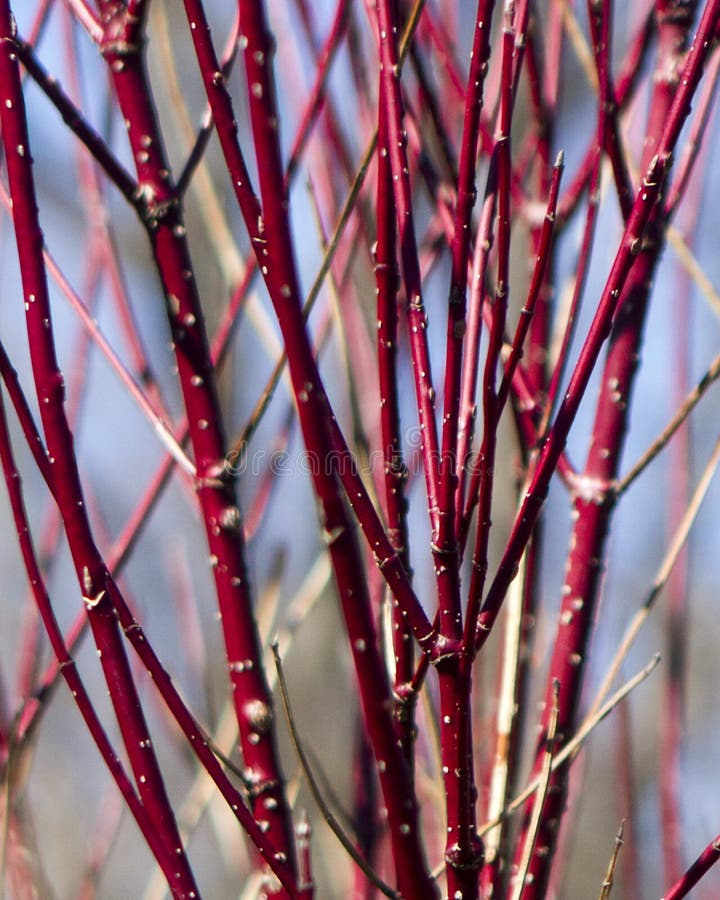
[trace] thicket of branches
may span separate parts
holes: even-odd
[[[496,2],[238,2],[237,9],[195,0],[46,0],[13,6],[0,0],[0,123],[3,147],[0,459],[6,482],[0,740],[4,794],[0,870],[8,897],[276,897],[535,898],[566,895],[683,898],[698,881],[710,893],[720,840],[688,826],[689,742],[712,754],[718,735],[688,730],[694,661],[702,657],[713,680],[713,658],[687,627],[691,598],[699,589],[686,544],[720,455],[706,394],[720,373],[713,218],[713,121],[718,73],[719,0]],[[597,728],[611,752],[600,791],[584,747]],[[663,663],[636,695],[658,662],[638,636],[657,606]],[[640,785],[658,798],[656,824],[647,827]],[[597,817],[591,841],[572,839],[583,816]],[[631,422],[636,443],[623,456]],[[621,511],[616,547],[608,539]]]

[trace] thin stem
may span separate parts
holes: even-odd
[[[483,106],[483,93],[490,52],[490,36],[494,4],[488,0],[480,0],[477,7],[471,62],[467,83],[456,202],[451,249],[452,258],[448,310],[445,363],[444,400],[442,435],[442,459],[448,461],[441,471],[440,505],[441,513],[437,545],[447,557],[443,564],[458,567],[459,520],[455,508],[462,509],[462,490],[458,470],[462,470],[464,451],[457,464],[453,463],[458,446],[462,404],[461,394],[463,353],[466,330],[466,293],[472,229],[471,217],[477,194],[475,176],[479,137],[480,118]],[[468,431],[466,420],[463,434]]]
[[[645,13],[637,32],[632,39],[616,81],[615,88],[616,101],[619,113],[624,111],[632,100],[643,69],[643,63],[651,45],[651,38],[655,31],[654,0],[648,0]],[[558,214],[559,226],[563,225],[573,213],[591,179],[598,146],[595,134],[590,142],[574,178],[567,187],[559,202]]]
[[[557,353],[552,361],[553,367],[548,388],[545,411],[539,427],[539,433],[543,434],[552,415],[564,376],[577,323],[581,300],[585,286],[591,259],[599,206],[602,163],[602,155],[598,152],[596,157],[589,184],[585,223],[573,281],[572,295],[567,313],[562,325],[562,337]]]
[[[28,446],[31,452],[36,465],[47,482],[51,485],[53,476],[51,464],[48,458],[43,439],[36,425],[31,411],[15,370],[8,356],[4,346],[0,341],[0,373],[13,405]]]
[[[64,122],[73,132],[86,148],[90,155],[101,167],[110,181],[116,187],[131,206],[140,208],[142,199],[138,192],[138,185],[132,176],[116,157],[103,139],[86,120],[78,108],[63,90],[59,82],[47,72],[38,60],[30,44],[18,37],[16,52],[27,71],[59,112]]]
[[[521,861],[516,874],[512,896],[512,900],[521,900],[540,826],[543,806],[550,782],[555,745],[557,723],[559,712],[559,685],[556,681],[554,688],[553,705],[550,718],[546,741],[546,746],[538,789],[535,793],[531,821],[525,837]]]
[[[466,347],[463,359],[457,450],[458,484],[458,497],[456,502],[457,532],[463,545],[469,519],[468,507],[463,508],[468,462],[476,414],[476,393],[480,351],[480,345],[486,290],[485,284],[493,238],[493,227],[497,198],[497,152],[495,148],[490,158],[484,198],[477,231],[471,277],[471,292],[468,317]],[[474,508],[474,497],[478,494],[471,486],[469,504]]]
[[[616,474],[624,442],[630,401],[649,296],[649,288],[662,244],[662,204],[656,202],[646,211],[645,242],[636,244],[635,259],[628,259],[627,275],[618,298],[612,337],[603,373],[588,457],[583,474],[578,480],[574,508],[576,516],[566,567],[562,606],[546,690],[546,703],[542,719],[541,736],[546,733],[549,720],[552,685],[557,678],[561,685],[558,732],[561,738],[571,729],[577,712],[590,632],[592,627],[605,544],[614,505],[612,495],[607,489]],[[665,19],[659,12],[660,43],[653,94],[646,128],[642,168],[651,166],[670,131],[677,131],[680,122],[672,116],[677,113],[677,59],[691,24],[690,12],[684,7]],[[554,823],[564,806],[567,787],[566,773],[560,772],[555,778],[543,812],[540,843],[544,852],[535,854],[532,865],[532,884],[528,886],[528,897],[540,897],[547,888],[558,833]],[[535,771],[542,766],[543,750],[540,742],[536,752]],[[637,199],[626,220],[629,227],[637,210]],[[592,328],[580,358],[593,338]],[[524,830],[532,811],[527,808]],[[685,65],[691,68],[692,50]],[[562,406],[555,423],[562,419]],[[568,395],[574,386],[571,378]]]
[[[505,363],[502,380],[498,390],[497,401],[499,412],[503,408],[508,396],[513,376],[522,357],[524,343],[530,326],[536,303],[540,295],[549,265],[559,187],[564,164],[564,156],[562,150],[558,155],[554,167],[547,207],[540,235],[533,273],[525,302],[520,312],[520,317],[509,354]]]
[[[435,536],[439,525],[439,447],[435,414],[435,392],[432,379],[427,334],[427,318],[424,305],[417,244],[415,232],[407,149],[407,133],[404,126],[404,105],[399,81],[400,61],[398,42],[398,24],[391,0],[377,0],[380,55],[380,89],[384,95],[388,134],[388,152],[393,178],[393,187],[399,234],[399,248],[407,305],[407,317],[421,439],[420,446],[423,461],[430,520]],[[455,598],[450,601],[453,607],[448,614],[448,622],[455,614],[454,609],[460,600],[455,591]]]
[[[720,377],[720,355],[713,361],[694,389],[687,396],[665,428],[624,476],[618,480],[614,488],[615,497],[619,497],[626,492],[636,479],[650,464],[666,446],[694,409],[712,384]]]
[[[707,846],[675,884],[664,894],[662,900],[680,900],[687,895],[690,891],[720,859],[720,834],[707,845]]]
[[[266,281],[283,336],[305,446],[320,461],[326,460],[333,447],[333,419],[305,328],[289,225],[277,127],[277,111],[272,72],[272,46],[263,4],[240,2],[240,23],[247,41],[244,50],[251,120],[262,201],[261,229],[253,219],[245,221],[252,237],[261,232],[263,242],[253,241],[266,269]],[[428,876],[418,832],[417,809],[411,789],[406,761],[395,741],[390,711],[390,688],[379,650],[365,580],[357,575],[364,570],[336,474],[322,464],[311,473],[322,513],[322,526],[330,554],[353,657],[367,731],[378,763],[380,784],[386,804],[399,890],[418,897],[432,897],[434,890]],[[242,158],[234,136],[229,133],[222,145],[230,171]],[[210,91],[211,104],[215,95],[226,110],[230,107],[228,95]],[[213,80],[200,60],[207,89]],[[244,215],[243,200],[237,195]]]
[[[384,101],[381,96],[379,116],[377,209],[377,240],[374,260],[377,298],[377,320],[378,374],[381,410],[381,434],[384,462],[385,505],[387,510],[388,536],[406,571],[410,573],[409,542],[407,515],[408,506],[405,489],[408,473],[403,459],[400,429],[399,394],[397,365],[398,319],[397,294],[399,277],[396,254],[396,228],[391,185],[392,174],[387,152],[387,133]],[[395,662],[394,690],[398,699],[397,720],[401,738],[409,763],[413,759],[412,740],[413,723],[412,694],[408,692],[414,669],[414,656],[409,628],[401,610],[394,604],[391,611],[393,627],[392,637]]]
[[[620,851],[624,843],[624,835],[625,821],[623,820],[620,824],[616,835],[613,849],[606,874],[602,885],[598,900],[609,900],[614,883],[614,877]]]
[[[370,882],[385,896],[392,898],[400,898],[399,894],[382,880],[356,849],[325,801],[304,750],[297,728],[290,703],[289,694],[277,643],[273,643],[272,648],[277,674],[281,698],[293,746],[312,796],[326,823],[348,854]]]

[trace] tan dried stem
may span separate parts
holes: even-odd
[[[666,427],[640,458],[632,467],[627,474],[618,481],[615,487],[615,496],[618,497],[623,494],[634,481],[663,449],[683,423],[709,388],[717,379],[720,375],[720,355],[718,355],[696,386],[688,395]]]
[[[526,552],[522,558],[518,575],[511,585],[507,599],[500,691],[496,721],[496,743],[495,760],[491,775],[487,814],[491,819],[500,814],[508,799],[508,787],[510,738],[517,713],[516,697],[522,622],[522,600],[525,587],[526,567]],[[501,845],[501,824],[487,834],[485,841],[486,861],[492,862]]]
[[[614,881],[614,876],[620,850],[623,845],[623,839],[625,820],[621,821],[615,840],[613,851],[609,862],[608,867],[598,900],[609,900]]]
[[[325,822],[354,862],[361,870],[366,877],[384,896],[400,900],[400,894],[382,880],[357,850],[354,845],[325,801],[302,744],[293,715],[278,646],[275,642],[272,647],[281,699],[291,737],[292,744],[311,793]]]
[[[547,793],[552,772],[555,740],[559,710],[559,681],[553,684],[553,702],[546,739],[546,748],[542,767],[539,777],[539,787],[536,793],[529,826],[520,865],[514,881],[512,900],[521,900],[540,825],[543,807]]]
[[[720,438],[716,444],[681,520],[660,566],[649,593],[642,607],[636,612],[627,628],[588,715],[593,715],[607,695],[640,630],[649,616],[657,598],[665,584],[680,553],[688,537],[690,529],[697,515],[720,461]]]

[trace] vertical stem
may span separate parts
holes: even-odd
[[[298,391],[300,421],[319,412],[331,441],[332,460],[346,463],[351,460],[351,455],[335,417],[328,414],[328,400],[309,343],[297,284],[287,278],[289,265],[294,272],[294,263],[279,251],[274,261],[270,258],[267,230],[267,216],[253,190],[244,158],[237,139],[237,126],[231,100],[218,67],[204,11],[198,0],[184,0],[196,53],[228,170],[243,218],[285,337],[285,348],[293,381]],[[396,603],[400,605],[421,647],[429,652],[434,646],[437,636],[412,589],[409,579],[354,466],[343,464],[337,467],[349,501]],[[269,159],[267,165],[260,166],[261,177],[273,179],[265,188],[275,200],[286,203],[287,186],[283,179],[275,179],[273,163],[280,166],[279,160]],[[259,86],[250,90],[250,112],[268,102],[268,89],[263,92],[262,81],[250,81]],[[269,126],[265,139],[276,141],[274,129],[278,119],[274,112],[268,117],[265,112],[258,122]],[[257,73],[267,80],[265,60],[272,40],[268,36],[268,48],[258,50]],[[369,164],[375,140],[374,136],[364,157]],[[287,209],[279,209],[280,223],[286,222]],[[312,296],[316,297],[321,282],[317,279]],[[358,190],[363,178],[359,175],[355,186]],[[291,242],[288,234],[283,240],[290,246]],[[328,261],[323,268],[323,275],[329,267]]]
[[[483,436],[480,452],[480,486],[478,520],[469,591],[466,627],[466,645],[471,647],[487,571],[496,446],[500,407],[496,386],[497,369],[500,361],[500,353],[503,343],[508,300],[510,257],[510,188],[511,166],[511,131],[513,104],[513,51],[515,39],[511,4],[506,10],[503,21],[500,115],[496,144],[498,157],[498,266],[495,293],[492,305],[492,318],[482,386]]]
[[[184,851],[154,752],[113,609],[106,589],[109,578],[107,568],[94,542],[86,512],[73,443],[64,408],[64,384],[55,353],[48,289],[43,257],[43,238],[39,222],[25,112],[10,9],[7,0],[0,0],[0,78],[6,97],[0,111],[16,239],[25,304],[28,338],[33,374],[47,446],[53,492],[62,517],[75,569],[108,688],[142,801],[168,853],[176,858],[173,887],[183,896],[196,896],[197,888]]]
[[[483,106],[483,93],[490,52],[490,37],[494,2],[479,0],[476,15],[472,53],[466,93],[451,254],[452,258],[447,324],[442,437],[442,459],[448,461],[441,473],[438,546],[446,556],[446,565],[458,566],[459,519],[456,513],[456,504],[462,510],[462,495],[459,489],[459,471],[464,465],[464,456],[459,453],[459,421],[461,406],[462,361],[466,327],[468,265],[472,232],[472,212],[477,196],[475,174],[478,148],[480,117]]]
[[[662,248],[663,206],[656,200],[650,212],[643,240],[631,264],[619,298],[609,349],[603,372],[590,449],[583,474],[578,478],[573,506],[575,522],[566,569],[558,631],[550,666],[534,773],[542,767],[543,745],[552,713],[552,693],[555,680],[560,683],[557,735],[561,742],[571,734],[576,720],[590,634],[594,619],[606,540],[615,500],[608,488],[617,475],[628,421],[630,401],[653,274]],[[680,66],[679,56],[692,21],[692,10],[685,4],[658,3],[659,54],[641,167],[646,170],[664,138],[663,127],[673,105]],[[555,771],[542,813],[538,838],[523,896],[528,898],[543,897],[549,879],[557,840],[557,830],[567,794],[567,767]],[[528,827],[530,811],[527,807],[524,829]]]
[[[467,333],[461,378],[459,420],[457,446],[458,492],[456,503],[456,532],[461,545],[461,553],[465,546],[470,513],[475,507],[477,490],[471,490],[466,508],[463,504],[466,496],[466,485],[476,414],[476,395],[481,333],[486,292],[485,284],[492,241],[497,195],[497,151],[493,150],[490,158],[482,209],[479,220],[472,267],[472,277],[470,303],[467,319]]]
[[[387,120],[389,160],[393,176],[392,182],[398,223],[400,254],[406,293],[408,325],[419,422],[421,433],[421,447],[431,523],[433,531],[433,541],[437,541],[439,518],[438,492],[441,464],[435,415],[435,393],[432,382],[427,335],[427,318],[424,305],[413,214],[407,151],[407,134],[403,126],[404,109],[399,78],[398,26],[397,13],[392,0],[378,0],[377,7],[380,44],[380,89],[384,96]],[[451,633],[459,628],[459,592],[451,587],[447,604],[441,600],[441,618],[444,632]]]
[[[377,240],[375,256],[375,271],[377,299],[377,321],[378,371],[381,411],[381,430],[384,464],[385,499],[388,525],[388,536],[406,571],[410,571],[406,492],[407,470],[402,457],[397,366],[398,318],[397,298],[398,278],[395,211],[392,202],[392,176],[388,155],[388,141],[385,102],[381,96],[378,135]],[[396,726],[408,761],[412,766],[413,752],[412,745],[414,725],[413,695],[410,685],[414,670],[412,635],[405,618],[396,604],[392,607],[392,634],[395,662],[395,704]]]
[[[283,780],[277,751],[272,700],[264,674],[245,561],[241,517],[231,481],[225,477],[225,439],[201,305],[188,248],[182,212],[169,170],[142,52],[142,34],[123,8],[107,1],[101,4],[104,33],[102,52],[109,67],[134,158],[144,210],[143,219],[164,293],[197,472],[196,487],[207,539],[221,618],[244,764],[252,786],[252,806],[257,821],[262,822],[269,840],[295,871],[292,824],[283,789]]]
[[[478,897],[479,877],[484,861],[484,845],[476,831],[476,810],[477,790],[475,785],[472,744],[471,700],[472,682],[472,656],[461,651],[447,656],[436,663],[440,693],[440,732],[442,771],[446,797],[447,831],[445,858],[448,896],[474,900]]]
[[[287,211],[287,198],[280,156],[278,122],[272,62],[272,38],[267,27],[264,4],[240,0],[240,12],[251,119],[262,201],[262,250],[270,293],[285,343],[304,444],[318,462],[312,474],[322,516],[322,525],[331,558],[352,652],[368,737],[373,747],[387,815],[399,891],[405,895],[420,898],[433,897],[436,891],[429,876],[420,840],[417,806],[405,757],[397,743],[393,724],[390,686],[380,652],[362,562],[337,475],[326,463],[333,448],[331,413],[304,324]]]

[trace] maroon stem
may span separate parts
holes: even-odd
[[[427,318],[424,305],[417,245],[414,226],[407,147],[407,134],[404,127],[404,107],[399,78],[398,18],[392,0],[377,0],[380,58],[380,90],[384,96],[388,134],[388,148],[399,235],[399,247],[407,304],[407,316],[420,434],[420,439],[433,540],[437,542],[440,509],[438,491],[441,468],[435,411],[435,393],[432,381],[427,334]],[[459,589],[457,584],[449,583],[445,592],[447,596],[440,600],[442,630],[448,634],[459,633]],[[456,574],[448,567],[447,578],[456,580]]]
[[[527,165],[535,167],[536,202],[547,202],[544,220],[531,222],[530,239],[534,257],[533,271],[528,292],[498,392],[498,405],[501,409],[506,401],[514,368],[527,338],[529,346],[525,350],[528,383],[541,399],[547,386],[547,349],[550,344],[556,215],[557,202],[563,165],[562,151],[553,159],[552,147],[558,111],[559,82],[564,38],[563,14],[560,7],[551,7],[544,33],[544,46],[541,54],[537,44],[537,30],[531,29],[527,35],[526,70],[536,135],[535,150],[528,157]],[[544,530],[541,519],[536,525],[524,556],[524,570],[517,650],[512,692],[512,712],[508,731],[505,724],[496,738],[496,756],[506,764],[503,804],[515,793],[522,759],[523,740],[532,715],[529,699],[535,618],[542,591],[541,570]],[[511,837],[510,822],[504,822],[495,844],[493,857],[487,860],[482,875],[483,896],[501,896],[507,884],[508,870],[507,862]],[[532,444],[526,442],[516,407],[514,411],[519,432],[521,460],[525,466],[532,454]]]
[[[472,562],[465,633],[466,649],[471,649],[488,566],[488,552],[491,524],[491,513],[497,434],[500,422],[500,405],[496,385],[496,379],[504,337],[508,301],[510,258],[510,211],[511,127],[514,96],[513,91],[513,50],[515,42],[513,15],[506,10],[503,23],[502,43],[500,112],[496,145],[498,156],[498,214],[497,229],[498,251],[497,278],[491,313],[491,322],[482,385],[483,435],[479,457],[480,473],[477,529]]]
[[[642,246],[642,242],[682,127],[690,111],[691,102],[702,75],[704,65],[712,48],[720,7],[718,0],[712,0],[706,6],[684,68],[680,86],[675,92],[671,107],[664,119],[665,127],[653,158],[634,201],[632,211],[587,337],[568,385],[564,400],[540,453],[499,567],[479,617],[476,638],[477,650],[485,643],[495,621],[510,583],[515,575],[519,561],[547,495],[550,480],[562,453],[569,432],[602,347],[610,332],[621,292]]]
[[[617,475],[628,421],[630,401],[653,275],[663,244],[663,206],[655,199],[643,237],[620,294],[607,359],[604,367],[589,453],[583,473],[578,478],[573,506],[575,523],[570,541],[558,630],[550,666],[534,773],[540,772],[552,710],[554,683],[560,684],[556,733],[557,741],[564,742],[575,728],[588,646],[595,614],[603,557],[614,501],[610,486]],[[664,122],[672,113],[679,68],[679,55],[692,22],[692,10],[686,5],[670,1],[657,4],[660,47],[641,168],[646,169],[662,143]],[[557,830],[567,797],[567,767],[562,767],[552,775],[523,894],[527,898],[543,898],[549,880],[557,841]],[[515,860],[522,854],[532,804],[529,804]],[[702,24],[708,25],[706,14]]]
[[[326,94],[325,86],[333,60],[347,32],[350,15],[350,0],[338,0],[333,19],[326,39],[322,47],[316,39],[312,21],[305,6],[300,12],[306,37],[312,51],[312,59],[315,70],[315,82],[305,102],[306,112],[305,116],[315,118],[320,109],[321,101],[323,109],[323,143],[350,184],[353,178],[354,168],[350,147],[340,125],[335,103],[331,95]],[[288,177],[293,176],[297,163],[297,157],[288,166]],[[304,120],[299,127],[299,131],[307,131]],[[327,175],[331,178],[331,170],[327,170]]]
[[[252,805],[255,818],[262,823],[269,840],[295,871],[293,828],[283,788],[283,781],[276,743],[273,704],[265,677],[244,554],[241,518],[231,481],[225,477],[225,440],[201,305],[188,248],[182,210],[171,179],[142,51],[142,32],[124,8],[110,2],[101,3],[104,32],[102,51],[111,73],[122,116],[126,122],[144,208],[143,221],[151,243],[154,261],[162,283],[196,467],[196,489],[204,523],[221,619],[244,763],[252,787]]]
[[[122,164],[114,155],[107,144],[85,119],[70,97],[63,90],[57,79],[48,74],[35,55],[32,45],[19,39],[17,46],[17,54],[25,68],[61,115],[65,123],[85,146],[93,159],[97,162],[110,180],[133,207],[138,205],[137,184]]]
[[[429,877],[420,840],[417,807],[405,758],[396,741],[391,712],[391,690],[379,648],[362,562],[337,475],[327,464],[333,448],[331,433],[333,425],[329,405],[312,352],[304,322],[287,212],[287,197],[280,156],[277,109],[272,73],[272,43],[262,3],[240,1],[240,11],[251,120],[262,200],[261,229],[256,219],[247,219],[283,336],[305,446],[318,462],[311,475],[322,512],[322,525],[332,562],[356,672],[364,718],[377,763],[380,783],[386,808],[399,890],[405,895],[419,898],[435,896],[435,888]],[[234,134],[224,131],[233,143],[224,142],[223,147],[231,172],[239,154]],[[186,0],[191,25],[206,34],[205,22],[195,17],[198,5]],[[207,88],[209,74],[201,58],[201,67]],[[207,54],[212,49],[195,43]],[[208,94],[212,105],[215,92]]]
[[[467,641],[463,652],[452,655],[437,664],[440,693],[440,726],[441,752],[448,824],[445,854],[448,896],[461,896],[470,900],[479,896],[479,874],[484,861],[484,847],[476,832],[475,789],[470,708],[472,684],[471,674],[472,637],[469,654]],[[475,141],[477,137],[474,126],[480,113],[472,110],[482,96],[471,91],[467,99],[465,124],[472,131],[464,133],[463,154],[472,153],[472,161],[462,157],[453,246],[453,261],[448,328],[448,352],[445,387],[446,391],[443,425],[443,445],[454,458],[460,403],[462,334],[454,329],[464,324],[468,253],[471,178],[468,167],[474,172]],[[434,544],[435,570],[453,575],[454,582],[438,577],[439,616],[444,636],[459,642],[462,636],[461,611],[448,603],[458,585],[459,549],[455,539],[455,492],[457,469],[453,461],[450,471],[445,471],[449,456],[441,471],[441,503],[450,505],[442,507]],[[509,119],[510,104],[506,105],[502,122],[508,130],[501,138],[498,154],[499,188],[499,215],[508,214],[505,223],[509,229]],[[503,36],[503,63],[508,93],[512,91],[512,41],[508,45],[506,29]],[[485,403],[485,451],[486,441],[496,431]],[[502,339],[505,319],[503,315],[494,318],[492,331]],[[481,66],[489,51],[489,38],[476,47]],[[507,278],[498,277],[498,295],[503,295]],[[476,42],[484,24],[478,9],[480,28],[476,27]],[[481,522],[478,527],[479,536],[485,523]],[[496,358],[486,366],[494,368]],[[474,74],[476,80],[481,72],[479,68]],[[454,391],[454,396],[448,397],[447,390]],[[508,257],[501,252],[501,263]],[[507,228],[502,236],[509,238]],[[503,249],[509,250],[509,239]]]
[[[456,515],[456,504],[462,510],[462,494],[459,488],[459,470],[464,466],[464,459],[458,451],[460,422],[463,350],[465,341],[466,325],[468,267],[472,232],[471,217],[477,194],[475,175],[478,148],[480,117],[483,106],[483,92],[489,56],[492,15],[495,4],[489,0],[480,0],[477,8],[470,68],[467,85],[459,167],[457,194],[451,249],[452,261],[448,309],[442,438],[442,456],[444,460],[458,460],[442,469],[440,503],[442,512],[438,540],[440,548],[450,554],[446,564],[458,566],[459,519]]]
[[[590,263],[597,219],[602,156],[598,150],[590,181],[586,211],[586,217],[576,269],[573,293],[560,347],[547,390],[547,401],[545,418],[549,419],[555,406],[555,402],[562,383],[576,326],[582,296]],[[545,430],[541,425],[540,432]]]
[[[497,153],[494,149],[490,159],[482,210],[479,219],[471,277],[471,289],[470,306],[467,318],[467,335],[462,370],[460,392],[461,396],[457,444],[458,492],[456,503],[457,534],[461,543],[461,552],[464,547],[469,519],[476,502],[477,488],[471,487],[469,500],[467,506],[463,506],[466,493],[467,470],[475,423],[477,378],[479,366],[480,342],[486,291],[485,284],[493,233],[497,196]]]
[[[689,177],[693,169],[698,149],[702,144],[712,113],[717,108],[715,102],[718,83],[720,76],[720,53],[716,47],[712,58],[709,63],[700,97],[695,105],[696,111],[680,156],[675,167],[673,180],[665,200],[667,214],[672,215],[673,211],[680,201],[687,196],[687,186]]]
[[[597,136],[597,150],[591,169],[584,231],[576,271],[573,293],[560,347],[550,381],[542,432],[555,406],[555,401],[562,382],[572,341],[591,256],[599,205],[602,152],[608,142],[611,121],[616,129],[618,108],[610,81],[609,43],[610,27],[610,4],[590,4],[589,11],[599,88]],[[623,216],[627,220],[631,203],[626,176],[618,190]],[[625,169],[625,163],[613,162],[615,173]],[[620,152],[616,139],[612,149],[616,155]]]
[[[610,68],[610,46],[612,27],[612,2],[605,0],[599,3],[588,0],[588,11],[593,49],[598,77],[599,97],[599,145],[604,148],[612,167],[620,209],[624,220],[627,220],[632,204],[632,191],[626,158],[622,146],[619,130],[618,108]]]
[[[295,316],[293,305],[289,302],[293,287],[272,264],[267,246],[266,217],[253,190],[244,158],[237,139],[237,127],[231,100],[219,71],[203,8],[197,0],[184,0],[197,56],[221,145],[234,190],[262,272],[279,316],[281,327],[291,332],[285,348],[289,361],[294,356],[309,356],[309,361],[302,364],[310,367],[301,382],[300,396],[312,395],[311,409],[318,403],[322,406],[327,404],[326,394],[310,349],[302,310],[298,322],[287,320],[291,312]],[[406,572],[388,537],[355,467],[350,462],[352,458],[336,420],[323,414],[332,441],[331,458],[336,462],[350,503],[385,579],[407,619],[419,644],[428,652],[433,649],[437,636],[412,589]],[[286,196],[287,184],[283,180],[273,187],[282,196]],[[300,402],[301,419],[307,401]],[[303,386],[306,381],[313,387],[309,392]],[[263,100],[263,96],[251,96],[251,100]]]
[[[384,102],[381,97],[378,135],[377,240],[375,258],[375,275],[377,291],[377,320],[378,374],[381,410],[381,430],[384,464],[385,505],[387,510],[388,536],[406,571],[410,573],[409,546],[405,485],[408,475],[402,454],[397,365],[398,319],[398,296],[399,277],[396,253],[396,232],[395,211],[392,202],[391,172],[387,148],[388,137],[384,112]],[[396,697],[396,718],[399,736],[409,763],[413,760],[412,738],[414,723],[411,683],[414,670],[412,634],[400,609],[394,605],[392,611],[395,666],[394,690]]]
[[[643,63],[651,44],[651,38],[654,32],[655,21],[652,8],[650,6],[647,14],[637,33],[633,38],[623,60],[623,64],[615,85],[615,101],[619,112],[625,109],[634,97],[634,91],[643,70]],[[564,224],[574,211],[591,179],[598,148],[598,139],[594,136],[573,179],[567,187],[558,207],[558,219]]]
[[[662,900],[680,900],[688,895],[691,890],[720,859],[720,834],[714,840],[710,842],[693,863],[679,879],[663,896]]]
[[[372,750],[360,725],[357,729],[353,764],[354,802],[353,818],[356,823],[355,831],[358,848],[367,864],[377,871],[381,846],[382,825],[378,818],[379,802]],[[350,900],[373,900],[377,895],[376,890],[363,871],[356,867],[353,877],[353,887]]]
[[[26,441],[38,470],[49,484],[52,480],[52,467],[49,460],[43,439],[39,432],[16,372],[8,356],[4,345],[0,341],[0,375],[13,405]]]
[[[467,900],[478,898],[479,877],[484,861],[484,845],[476,830],[476,811],[477,791],[474,779],[474,764],[472,744],[471,698],[472,690],[472,657],[462,651],[451,654],[436,663],[440,694],[440,732],[442,771],[446,797],[447,829],[444,858],[446,867],[448,897],[460,896]]]
[[[408,324],[432,535],[432,550],[437,582],[439,623],[446,647],[438,664],[441,723],[441,750],[448,822],[445,856],[449,895],[469,898],[477,897],[478,875],[483,859],[483,846],[476,832],[470,710],[471,682],[469,661],[457,652],[462,634],[459,582],[459,552],[455,534],[455,491],[457,480],[455,457],[464,324],[470,216],[474,197],[474,171],[477,148],[483,67],[489,52],[489,22],[483,22],[490,9],[479,9],[476,31],[476,56],[470,78],[471,89],[467,101],[456,214],[448,334],[443,454],[439,456],[434,410],[434,400],[426,333],[427,323],[423,303],[414,225],[404,126],[404,108],[399,79],[397,35],[397,11],[394,3],[379,0],[377,7],[380,42],[380,88],[386,116],[388,150],[400,237],[400,248],[408,307]]]
[[[563,157],[560,153],[554,167],[547,204],[547,210],[537,238],[535,264],[526,300],[520,312],[520,317],[512,343],[511,351],[505,364],[501,383],[497,393],[497,404],[501,412],[508,396],[513,376],[522,357],[524,345],[537,302],[547,285],[546,278],[551,258],[552,242],[559,186],[563,168]]]

